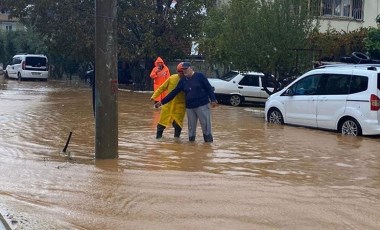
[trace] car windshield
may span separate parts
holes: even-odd
[[[222,76],[218,78],[222,79],[220,80],[228,81],[232,80],[237,74],[238,76],[238,72],[231,71],[229,72],[228,72]]]

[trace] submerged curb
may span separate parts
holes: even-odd
[[[261,109],[253,109],[252,112],[254,117],[265,118],[265,111]]]

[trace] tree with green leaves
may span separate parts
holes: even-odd
[[[0,31],[0,63],[3,63],[5,65],[12,61],[12,57],[16,54],[23,53],[32,53],[43,54],[47,52],[47,48],[43,42],[38,35],[30,29],[25,31]]]
[[[201,33],[201,23],[206,17],[205,11],[214,5],[214,0],[194,0],[190,1],[180,0],[173,6],[173,0],[118,0],[118,53],[123,57],[135,68],[135,82],[141,82],[150,81],[148,74],[157,56],[161,56],[166,60],[177,58],[183,58],[190,53],[191,42],[199,37]],[[18,18],[28,27],[33,27],[41,36],[48,46],[50,59],[60,72],[70,72],[69,67],[75,65],[94,60],[95,18],[95,0],[36,0],[32,2],[28,0],[5,0],[7,7],[13,16]]]
[[[273,75],[276,81],[281,82],[285,77],[296,75],[308,68],[312,67],[312,57],[309,57],[312,50],[308,47],[307,39],[312,30],[316,28],[315,18],[310,14],[308,1],[292,0],[275,0],[271,1],[263,0],[231,0],[228,6],[217,9],[211,13],[209,18],[204,25],[205,35],[202,41],[203,52],[206,57],[217,63],[223,63],[230,66],[235,69],[244,70],[253,70],[265,73],[267,77]]]
[[[5,0],[7,7],[10,12],[12,17],[18,18],[22,24],[24,24],[27,30],[33,29],[40,36],[40,40],[44,42],[48,48],[47,54],[50,62],[54,67],[54,72],[60,79],[64,73],[70,76],[78,69],[79,63],[94,60],[94,0],[82,0],[78,1],[74,0],[60,1],[50,0],[46,1],[42,0],[31,1],[25,0],[14,1],[10,0]]]
[[[147,77],[153,67],[154,60],[159,56],[166,60],[181,59],[187,57],[190,53],[192,41],[197,40],[201,33],[201,24],[207,16],[205,10],[213,7],[215,1],[211,0],[194,0],[190,1],[180,0],[173,7],[172,0],[159,0],[155,1],[147,0],[118,0],[119,7],[118,18],[118,43],[121,56],[126,57],[129,62],[134,63],[135,69],[138,72],[140,64],[143,63],[142,71],[140,76],[135,78],[136,83],[142,88],[151,87],[150,83],[151,79]]]
[[[372,58],[375,59],[380,60],[380,29],[376,28],[369,28],[367,37],[364,40],[364,42],[366,49]]]

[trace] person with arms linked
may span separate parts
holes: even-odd
[[[157,125],[157,131],[156,138],[158,139],[162,137],[164,129],[168,126],[172,125],[175,130],[174,137],[179,138],[182,130],[185,113],[186,110],[185,105],[185,96],[183,92],[181,92],[174,97],[172,101],[162,106],[159,121]],[[152,95],[151,100],[155,100],[162,92],[167,90],[170,93],[177,85],[180,79],[184,77],[182,66],[183,62],[182,62],[177,65],[177,73],[170,76]]]
[[[195,72],[192,68],[190,62],[184,62],[182,65],[185,77],[180,79],[176,88],[174,89],[165,97],[159,102],[156,103],[156,106],[164,105],[173,99],[176,95],[182,91],[185,93],[186,110],[188,122],[188,129],[189,141],[195,141],[196,135],[196,130],[198,119],[201,125],[203,136],[205,142],[213,142],[213,139],[211,123],[211,118],[210,103],[212,108],[218,105],[214,94],[213,89],[208,80],[204,74],[200,72]]]

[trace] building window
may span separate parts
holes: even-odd
[[[336,5],[334,9],[334,16],[343,17],[349,17],[350,15],[350,8],[351,8],[350,4],[350,0],[336,0]]]
[[[353,0],[352,3],[352,17],[356,19],[362,20],[363,18],[363,0]]]
[[[321,3],[321,16],[339,17],[342,18],[352,18],[360,20],[364,19],[363,18],[363,4],[364,4],[363,0],[323,0],[319,3]],[[311,0],[311,2],[318,2],[318,0]]]
[[[12,29],[12,25],[6,25],[5,27],[6,31],[11,31]]]

